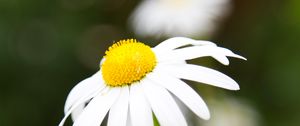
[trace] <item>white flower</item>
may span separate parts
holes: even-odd
[[[201,36],[209,36],[215,29],[217,24],[221,19],[227,15],[230,9],[230,0],[144,0],[137,8],[133,13],[131,17],[131,25],[136,34],[142,36],[157,36],[159,37],[163,35],[168,37],[179,36],[186,36],[190,37]]]
[[[219,47],[212,42],[195,40],[181,37],[175,37],[165,41],[153,48],[150,47],[133,39],[123,40],[111,46],[106,52],[106,54],[100,64],[100,69],[97,73],[81,82],[74,87],[67,98],[65,106],[65,116],[59,126],[63,125],[67,117],[71,114],[74,121],[73,126],[99,126],[108,112],[108,126],[129,126],[129,124],[133,126],[153,126],[153,112],[161,126],[186,126],[187,124],[181,111],[175,101],[171,93],[184,103],[190,110],[200,117],[206,120],[210,118],[210,114],[206,105],[200,96],[190,87],[180,79],[190,80],[231,90],[239,90],[239,85],[232,79],[226,75],[212,69],[197,65],[187,64],[185,60],[208,56],[211,56],[223,64],[228,65],[229,63],[227,56],[245,59],[225,48]]]

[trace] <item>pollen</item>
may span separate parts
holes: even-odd
[[[137,41],[138,40],[132,39],[128,39],[126,40],[122,40],[114,44],[105,52],[104,61],[101,66],[102,74],[104,80],[106,84],[107,85],[112,87],[129,85],[140,80],[144,77],[155,68],[156,64],[156,58],[154,53],[149,46]]]

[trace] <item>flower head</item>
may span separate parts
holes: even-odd
[[[67,117],[71,114],[74,121],[74,126],[99,126],[108,112],[108,126],[126,126],[129,124],[135,126],[153,126],[153,113],[161,125],[166,126],[186,126],[187,124],[183,115],[171,93],[184,103],[190,110],[203,119],[210,119],[210,114],[208,108],[200,96],[181,79],[191,80],[231,90],[239,90],[239,85],[232,79],[226,75],[212,69],[201,66],[188,64],[184,61],[201,57],[210,56],[228,66],[229,62],[226,56],[246,59],[225,48],[219,47],[212,42],[196,40],[182,37],[175,37],[165,41],[153,48],[146,45],[133,39],[122,40],[116,43],[109,48],[106,53],[100,64],[100,70],[95,74],[76,85],[71,91],[66,101],[65,108],[65,116],[59,126],[63,125]]]
[[[193,37],[198,36],[205,37],[209,36],[213,33],[216,28],[217,23],[227,15],[230,9],[230,0],[143,0],[142,2],[133,13],[131,17],[131,21],[132,27],[134,31],[137,35],[144,36],[152,36],[161,37],[161,35],[169,37],[178,36],[184,36]]]
[[[126,40],[123,40],[111,46],[108,51],[106,51],[105,61],[101,65],[103,78],[108,86],[121,86],[130,84],[136,81],[138,81],[142,79],[145,75],[153,70],[156,64],[156,58],[154,53],[149,46],[146,45],[140,42],[138,42],[134,39],[130,39]]]

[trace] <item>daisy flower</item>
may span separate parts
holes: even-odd
[[[213,33],[216,28],[217,23],[227,15],[230,9],[230,0],[143,0],[141,4],[136,8],[131,17],[131,21],[130,22],[134,32],[138,35],[143,36],[154,36],[161,37],[161,35],[170,37],[177,36],[186,36],[191,37],[200,36],[204,37],[208,36]]]
[[[229,63],[227,56],[237,58],[246,59],[225,48],[217,47],[213,42],[196,40],[182,37],[175,37],[167,40],[152,48],[134,39],[122,40],[112,45],[107,51],[100,64],[100,70],[90,77],[82,81],[73,88],[69,94],[66,101],[64,110],[65,116],[59,125],[62,126],[70,113],[74,122],[72,126],[99,126],[103,121],[106,115],[108,115],[107,126],[154,126],[153,120],[155,115],[161,126],[187,126],[186,120],[174,99],[174,95],[180,100],[193,112],[198,116],[206,120],[210,118],[210,113],[205,103],[199,95],[181,79],[190,80],[206,84],[231,90],[239,90],[239,85],[231,78],[215,70],[201,66],[188,64],[184,61],[196,58],[210,56],[214,58],[223,64],[228,65]]]

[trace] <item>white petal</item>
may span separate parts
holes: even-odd
[[[152,126],[154,125],[153,122],[152,112],[149,104],[146,100],[146,98],[143,92],[143,88],[142,88],[140,83],[135,83],[130,86],[130,104],[129,102],[130,110],[129,108],[131,121],[131,126]]]
[[[164,54],[165,55],[157,55],[157,58],[159,62],[167,62],[175,60],[188,60],[201,57],[210,56],[211,56],[220,62],[225,65],[228,65],[229,63],[228,59],[225,57],[228,56],[243,59],[245,60],[245,58],[236,54],[235,54],[231,51],[225,48],[208,45],[204,46],[196,46],[183,48],[174,50]]]
[[[212,57],[224,65],[229,65],[229,61],[227,57],[224,55],[212,55]]]
[[[239,86],[233,79],[222,73],[218,71],[208,68],[201,66],[187,64],[185,65],[176,65],[170,66],[172,65],[166,66],[157,66],[157,71],[162,70],[169,73],[167,74],[169,74],[179,78],[184,79],[195,81],[219,87],[231,90],[239,90]]]
[[[178,106],[169,92],[165,89],[153,83],[146,77],[141,83],[145,92],[145,93],[153,111],[159,122],[161,126],[187,126],[186,120],[185,119]]]
[[[108,122],[107,126],[126,126],[126,122],[128,114],[128,110],[129,96],[129,90],[128,86],[123,86],[121,90],[120,96],[117,100],[113,105],[109,112],[108,121]]]
[[[217,47],[219,48],[219,52],[221,56],[223,52],[223,55],[227,56],[241,59],[246,60],[247,60],[245,57],[238,55],[234,53],[230,50],[226,48],[221,47]]]
[[[110,88],[108,92],[103,92],[99,93],[96,97],[94,97],[86,107],[82,113],[74,123],[73,126],[99,126],[102,122],[107,113],[113,104],[120,95],[120,88],[116,88]]]
[[[165,52],[157,51],[154,49],[151,50],[154,51],[155,54],[157,59],[158,59],[159,62],[161,58],[162,60],[163,61],[164,55],[167,53]],[[174,60],[172,61],[164,62],[160,62],[162,64],[186,64],[186,61],[184,60]]]
[[[73,121],[75,121],[83,111],[85,107],[86,103],[84,102],[79,105],[72,111],[71,116]]]
[[[190,87],[185,83],[179,79],[175,78],[170,76],[165,73],[161,73],[155,72],[157,73],[148,74],[147,77],[148,78],[157,83],[161,85],[167,89],[180,99],[187,107],[197,115],[200,117],[201,117],[206,120],[207,120],[210,118],[210,114],[206,104],[205,103],[199,95]]]
[[[78,99],[70,108],[65,114],[64,118],[62,119],[59,125],[59,126],[63,126],[66,120],[71,113],[81,105],[86,103],[87,101],[91,99],[95,96],[100,92],[102,91],[104,87],[102,88],[97,91],[90,94],[86,94],[86,95]],[[77,118],[76,116],[75,118]]]
[[[175,37],[168,39],[160,43],[160,44],[155,47],[154,48],[155,51],[166,51],[175,49],[183,46],[190,45],[214,45],[215,47],[215,44],[211,42],[207,41],[198,40],[194,40],[189,38],[183,37]]]
[[[126,124],[126,126],[132,126],[132,120],[131,122],[130,112],[128,112]],[[150,109],[150,111],[151,111],[151,110]]]
[[[104,83],[102,78],[101,71],[99,71],[91,77],[88,78],[82,81],[73,88],[70,92],[68,96],[65,105],[64,110],[65,114],[75,102],[82,97],[88,95],[86,94],[91,94],[96,91],[97,91],[103,87],[104,87]]]

